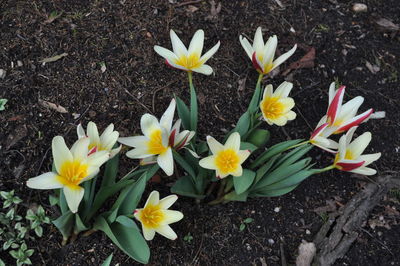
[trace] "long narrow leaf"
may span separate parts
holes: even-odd
[[[196,177],[196,174],[194,170],[191,166],[191,165],[187,163],[185,159],[174,150],[173,151],[173,156],[175,161],[193,178],[193,181]]]
[[[113,159],[108,160],[105,166],[104,174],[102,179],[101,186],[102,187],[109,186],[115,183],[116,177],[118,172],[119,158],[119,153],[112,158]]]
[[[198,108],[197,97],[196,92],[194,87],[191,82],[190,91],[190,130],[196,132],[197,132],[198,114]]]
[[[184,129],[189,130],[190,130],[191,126],[190,121],[190,113],[189,109],[182,99],[181,99],[177,96],[175,96],[177,107],[178,115],[182,122]]]

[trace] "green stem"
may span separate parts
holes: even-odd
[[[190,88],[193,87],[193,75],[191,71],[186,72],[188,73],[188,77],[189,83]]]
[[[288,150],[301,146],[306,144],[310,142],[310,140],[306,140],[306,141],[301,142],[295,145],[288,147],[287,150]]]
[[[335,165],[333,164],[331,165],[321,169],[311,169],[315,172],[313,173],[316,174],[323,173],[323,172],[331,170],[335,168]]]

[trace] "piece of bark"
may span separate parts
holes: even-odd
[[[370,212],[381,200],[392,187],[400,187],[400,180],[399,176],[386,175],[377,178],[375,183],[371,183],[366,186],[364,190],[360,192],[355,196],[343,207],[338,212],[330,214],[328,221],[323,225],[313,241],[318,249],[316,260],[317,265],[332,265],[337,259],[342,258],[359,235],[359,229],[367,218]]]

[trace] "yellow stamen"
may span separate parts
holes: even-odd
[[[276,119],[283,115],[285,108],[284,104],[283,104],[278,100],[281,98],[273,97],[268,97],[270,98],[265,98],[261,103],[261,110],[264,116],[269,119]]]
[[[264,64],[263,68],[264,74],[267,74],[272,70],[273,66],[272,62],[270,63],[268,63]]]
[[[162,131],[159,129],[157,129],[153,131],[150,136],[150,139],[147,144],[148,148],[148,152],[155,155],[164,153],[168,148],[169,147],[163,146],[162,141]]]
[[[162,221],[164,220],[165,216],[162,210],[159,205],[152,205],[148,204],[144,209],[140,210],[139,219],[145,227],[150,228],[156,228],[160,226]]]
[[[88,166],[87,164],[83,164],[82,162],[78,160],[73,160],[75,161],[65,161],[61,166],[61,168],[58,174],[58,178],[61,183],[67,186],[72,186],[70,187],[78,186],[82,179],[84,179],[88,174]]]
[[[191,69],[199,67],[205,63],[200,60],[200,56],[198,54],[194,53],[193,53],[188,56],[183,55],[174,62],[176,64],[184,67],[188,69]]]
[[[223,173],[231,173],[235,171],[239,165],[240,160],[238,155],[237,152],[232,149],[228,149],[226,150],[220,151],[217,155],[215,159],[215,163],[219,171]]]
[[[353,160],[356,159],[354,155],[351,151],[351,150],[348,149],[346,150],[345,159],[349,160]]]

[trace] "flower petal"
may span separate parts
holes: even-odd
[[[173,30],[171,28],[170,32],[170,36],[173,49],[174,54],[178,57],[185,56],[189,53],[188,52],[185,46]]]
[[[110,153],[109,152],[104,150],[105,151],[99,151],[95,153],[94,153],[87,157],[87,163],[92,166],[96,166],[99,167],[109,159],[110,155]]]
[[[333,99],[328,108],[327,115],[327,122],[331,125],[333,125],[341,109],[344,94],[345,90],[345,86],[341,86],[337,91]]]
[[[165,128],[168,132],[171,130],[172,124],[173,119],[176,105],[175,99],[172,99],[167,109],[162,116],[160,120],[160,125]]]
[[[293,87],[293,83],[285,81],[284,82],[280,84],[278,88],[277,88],[273,94],[274,97],[283,98],[289,97],[288,96]]]
[[[75,160],[76,159],[83,159],[87,157],[88,153],[89,152],[88,147],[91,141],[92,140],[88,137],[84,138],[82,138],[77,140],[71,148],[71,150],[70,150]]]
[[[213,69],[208,65],[202,64],[204,65],[202,65],[198,67],[190,69],[192,70],[192,71],[206,75],[211,75],[213,73]]]
[[[207,52],[202,56],[201,55],[200,62],[202,62],[203,64],[207,61],[217,52],[220,46],[220,41],[218,41],[218,43],[214,46]]]
[[[263,99],[267,97],[270,98],[268,97],[272,97],[273,93],[273,86],[270,84],[266,86],[263,93]]]
[[[329,99],[328,103],[330,103],[327,105],[330,105],[336,93],[336,84],[337,83],[333,82],[330,84],[329,91]]]
[[[365,166],[366,166],[372,163],[377,160],[381,157],[381,153],[375,153],[373,154],[368,154],[362,155],[358,158],[361,160],[365,161],[364,167]]]
[[[154,48],[155,52],[164,58],[170,61],[173,61],[177,59],[177,56],[171,51],[165,48],[156,45]]]
[[[192,39],[189,46],[188,53],[189,56],[193,54],[198,55],[196,56],[200,57],[203,49],[204,39],[204,31],[200,29],[201,30],[197,30],[192,38]]]
[[[327,123],[325,123],[321,125],[314,130],[310,137],[310,140],[314,139],[317,136],[330,124]]]
[[[145,204],[144,208],[146,208],[147,205],[154,205],[152,206],[158,205],[160,200],[159,199],[159,192],[154,190],[154,191],[151,192]]]
[[[262,34],[262,28],[260,27],[258,27],[255,34],[253,42],[253,50],[256,52],[257,56],[263,54],[264,42]]]
[[[262,65],[271,64],[272,64],[275,54],[278,41],[277,36],[275,35],[271,37],[270,37],[265,45],[262,54],[263,52],[263,58]]]
[[[149,140],[147,137],[143,136],[134,136],[130,137],[122,137],[118,139],[118,142],[127,146],[132,147],[141,147],[145,146],[145,143]]]
[[[147,147],[137,147],[127,152],[126,155],[128,158],[135,159],[142,159],[146,158],[154,156],[152,155],[154,154],[150,154]]]
[[[70,151],[66,145],[63,137],[59,136],[57,136],[53,138],[52,143],[52,151],[55,167],[58,173],[60,172],[62,164],[66,161],[72,161],[73,157]]]
[[[297,44],[295,44],[293,48],[276,59],[273,63],[273,68],[271,70],[275,69],[278,66],[288,59],[289,57],[293,55],[297,48]]]
[[[239,40],[246,53],[251,60],[252,58],[252,56],[254,52],[253,48],[249,41],[246,39],[248,38],[246,38],[241,35],[239,36]]]
[[[354,158],[358,158],[364,151],[370,142],[372,137],[371,133],[370,132],[366,132],[364,133],[353,141],[347,148],[347,149],[351,151],[354,157]]]
[[[98,130],[96,124],[94,122],[90,121],[87,126],[87,134],[91,141],[92,142],[97,143],[101,142],[100,141]]]
[[[160,208],[165,210],[172,206],[176,201],[177,201],[178,197],[177,195],[171,195],[169,196],[168,196],[160,200],[159,203]]]
[[[206,157],[200,160],[199,163],[200,166],[206,169],[210,169],[213,170],[217,169],[215,162],[215,156],[213,155]]]
[[[209,147],[210,151],[211,149],[212,154],[215,154],[224,149],[224,146],[220,143],[214,138],[210,136],[207,136],[207,143]]]
[[[177,236],[176,234],[169,225],[164,225],[155,229],[156,232],[169,239],[174,240],[178,237]]]
[[[164,225],[171,224],[180,221],[184,216],[180,211],[172,210],[163,210],[164,215],[164,219],[161,224]]]
[[[365,162],[364,161],[348,160],[343,160],[336,163],[336,166],[339,166],[339,170],[344,171],[352,171],[363,166]]]
[[[167,147],[169,148],[163,153],[157,156],[157,162],[161,169],[169,176],[170,176],[173,174],[174,168],[174,163],[173,158],[172,151],[171,147]]]
[[[238,154],[240,161],[239,159],[239,164],[242,164],[250,155],[251,154],[250,150],[242,150],[238,152]]]
[[[72,213],[76,213],[78,210],[79,205],[84,195],[84,190],[82,187],[78,186],[74,185],[76,186],[64,186],[63,190],[67,203],[68,206]]]
[[[81,138],[86,137],[85,131],[80,123],[77,127],[77,132],[78,138]]]
[[[27,182],[27,186],[34,189],[57,189],[63,187],[63,184],[59,182],[57,174],[56,174],[52,172],[47,172],[36,177],[28,179]]]
[[[232,149],[236,151],[239,151],[240,147],[240,134],[237,132],[233,132],[228,138],[224,146],[224,148],[228,149]]]
[[[241,165],[238,165],[234,172],[230,173],[232,176],[242,176],[243,172],[243,169]]]
[[[142,230],[144,238],[148,241],[153,240],[156,231],[154,229],[150,228],[148,228],[142,224]]]
[[[364,99],[362,96],[358,96],[347,102],[341,107],[340,112],[337,117],[337,120],[343,121],[344,122],[354,117],[362,103],[363,103]]]
[[[160,125],[156,117],[152,115],[148,114],[144,114],[141,118],[141,122],[140,120],[141,125],[141,129],[143,133],[146,137],[150,138],[152,132],[157,129],[160,129]]]
[[[363,122],[373,113],[373,109],[371,108],[363,113],[354,117],[348,121],[347,121],[339,128],[335,132],[335,133],[339,133],[344,132],[353,127],[358,125]]]
[[[351,171],[351,172],[363,175],[372,175],[376,174],[377,171],[374,169],[367,167],[362,167],[355,169]]]

